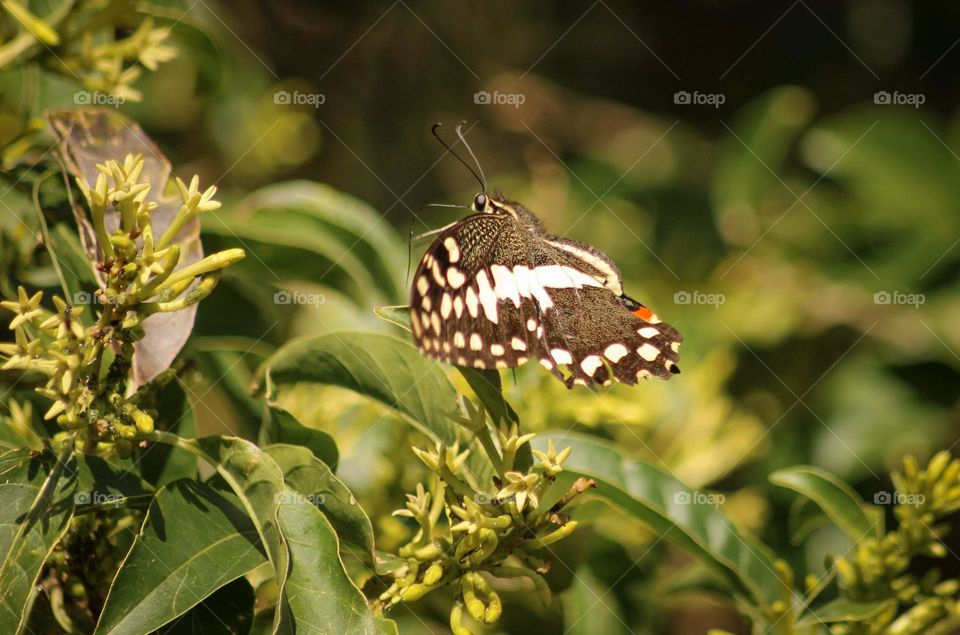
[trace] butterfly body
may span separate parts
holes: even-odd
[[[415,343],[424,354],[451,364],[484,369],[514,367],[535,359],[568,385],[608,384],[614,379],[630,385],[649,375],[666,378],[680,371],[676,365],[681,335],[642,305],[624,295],[620,271],[611,259],[591,246],[548,234],[536,215],[504,197],[478,194],[473,201],[473,214],[444,229],[431,244],[417,268],[411,291],[411,323]]]

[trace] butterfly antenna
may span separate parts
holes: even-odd
[[[441,138],[437,131],[442,124],[438,122],[432,126],[431,131],[433,135],[445,149],[457,159],[460,163],[464,165],[473,176],[477,179],[481,186],[483,192],[486,192],[486,185],[485,180],[482,176],[482,170],[478,173]],[[466,144],[460,131],[460,127],[458,124],[457,132],[460,139]],[[475,161],[477,160],[468,146],[466,147]],[[479,169],[479,164],[476,165]]]
[[[409,288],[410,282],[410,274],[413,251],[413,237],[414,223],[412,219],[411,219],[408,238],[408,260],[404,286]]]
[[[465,121],[461,121],[456,128],[457,135],[473,159],[479,172],[479,179],[483,189],[483,193],[487,191],[485,176],[483,172],[482,167],[476,156],[467,142],[462,131]]]

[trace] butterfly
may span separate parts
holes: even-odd
[[[681,335],[642,304],[624,294],[621,272],[610,258],[592,246],[548,233],[539,219],[520,204],[498,194],[488,194],[483,176],[477,176],[483,190],[472,199],[472,214],[440,230],[419,263],[412,282],[409,316],[414,340],[421,353],[449,364],[484,369],[516,367],[534,359],[567,385],[608,385],[614,380],[631,385],[648,376],[667,378],[680,372],[677,363]]]

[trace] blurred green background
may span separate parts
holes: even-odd
[[[510,398],[528,429],[578,429],[612,439],[630,453],[666,467],[689,485],[725,493],[724,511],[803,571],[819,572],[824,551],[844,552],[847,540],[833,529],[816,530],[803,548],[790,544],[787,518],[794,496],[767,483],[770,471],[803,462],[823,467],[851,483],[869,501],[890,487],[886,474],[908,452],[923,458],[957,443],[960,364],[960,122],[956,106],[960,91],[960,5],[887,0],[848,2],[411,2],[209,1],[150,5],[181,54],[138,82],[144,100],[119,106],[155,139],[179,173],[221,187],[224,209],[203,219],[206,250],[244,245],[252,256],[228,271],[218,291],[203,304],[187,353],[198,364],[193,398],[206,432],[251,434],[250,373],[269,352],[293,337],[347,327],[393,331],[373,314],[374,305],[405,303],[408,236],[448,224],[464,211],[425,207],[428,203],[468,203],[478,186],[429,134],[431,124],[467,121],[468,137],[492,185],[536,212],[552,232],[596,245],[620,263],[629,292],[683,332],[682,375],[671,381],[601,391],[568,390],[537,367],[504,374]],[[733,608],[684,589],[689,559],[617,515],[596,508],[597,526],[565,546],[576,576],[564,601],[585,619],[563,626],[573,632],[704,633],[707,626],[744,629]],[[406,529],[388,515],[422,475],[406,448],[413,433],[370,404],[331,388],[284,395],[301,420],[335,432],[343,457],[339,471],[371,513],[383,548],[399,541]],[[51,105],[69,103],[76,87],[60,77],[17,69],[2,76],[7,135]],[[402,632],[445,632],[443,599],[431,596],[412,612],[398,611]],[[506,611],[501,629],[514,633],[544,622],[560,630],[560,618],[519,604]],[[18,269],[17,239],[30,243],[30,233],[7,219],[5,296]],[[352,230],[323,226],[309,211],[316,206],[345,216]],[[281,289],[323,299],[302,306],[274,301]],[[947,558],[947,574],[960,570],[957,560]],[[42,268],[31,283],[44,287]]]

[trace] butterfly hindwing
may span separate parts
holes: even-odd
[[[680,335],[675,329],[623,296],[618,268],[608,257],[588,245],[544,234],[541,227],[507,215],[477,213],[445,229],[430,246],[417,268],[411,291],[411,323],[415,342],[423,353],[447,363],[476,368],[512,368],[534,358],[569,386],[578,383],[588,385],[609,383],[613,379],[630,385],[650,375],[666,378],[680,370],[676,366]]]

